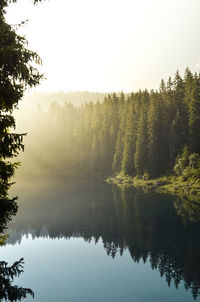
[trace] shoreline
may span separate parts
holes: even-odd
[[[183,181],[182,177],[180,175],[179,177],[173,176],[165,176],[154,179],[141,179],[137,177],[132,177],[125,175],[121,174],[115,175],[117,176],[106,178],[106,182],[114,184],[120,187],[123,187],[132,186],[136,188],[141,188],[145,191],[154,191],[160,193],[169,193],[167,194],[186,196],[195,198],[196,197],[200,197],[200,179],[188,179],[187,181]]]

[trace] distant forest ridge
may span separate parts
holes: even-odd
[[[118,94],[114,93],[104,96],[100,93],[95,96],[100,100],[96,102],[91,101],[96,94],[86,94],[84,98],[80,99],[88,101],[77,108],[71,101],[60,105],[56,100],[51,103],[48,111],[44,112],[38,108],[34,118],[32,113],[32,119],[38,123],[31,128],[32,154],[37,157],[41,169],[42,165],[49,169],[54,167],[58,171],[63,171],[67,174],[74,173],[90,174],[94,175],[99,173],[105,175],[116,173],[123,173],[128,175],[141,177],[145,174],[154,177],[175,171],[178,174],[185,173],[186,178],[194,173],[200,179],[200,74],[193,74],[187,67],[183,79],[177,71],[173,80],[171,76],[166,83],[162,80],[158,90],[144,91],[128,94],[122,92]],[[28,117],[28,126],[32,120]],[[80,96],[84,96],[82,93],[76,93]],[[42,99],[41,103],[46,101]]]
[[[66,103],[70,103],[74,105],[75,106],[79,106],[85,103],[94,102],[98,102],[96,101],[102,102],[107,94],[107,93],[84,91],[80,91],[66,92],[60,91],[58,92],[50,92],[52,93],[44,92],[35,92],[32,94],[27,94],[23,99],[28,106],[31,103],[35,104],[39,104],[43,108],[53,102],[57,102],[60,105]]]

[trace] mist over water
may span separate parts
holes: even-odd
[[[53,301],[51,287],[57,278],[56,293],[58,301],[64,301],[66,295],[81,302],[81,296],[76,295],[76,284],[80,286],[79,291],[87,301],[100,301],[104,299],[108,301],[120,301],[123,296],[124,301],[131,301],[133,295],[137,301],[154,301],[156,295],[158,301],[174,298],[185,301],[193,301],[193,297],[197,297],[200,283],[199,268],[200,245],[198,240],[199,226],[192,224],[185,226],[176,214],[173,204],[173,199],[169,196],[152,193],[146,194],[138,192],[131,188],[121,191],[116,187],[103,182],[90,179],[71,181],[54,176],[54,179],[34,178],[30,180],[20,179],[15,186],[15,192],[20,196],[18,213],[9,224],[7,232],[10,236],[5,247],[6,259],[11,258],[10,254],[23,255],[26,261],[24,277],[18,280],[24,285],[29,284],[37,296],[36,301],[40,301],[41,297]],[[40,286],[41,278],[45,279],[48,285],[48,291],[46,295]],[[57,271],[59,267],[59,277],[55,277],[55,273],[49,278],[52,270]],[[36,273],[38,264],[42,269],[43,273]],[[98,292],[100,288],[106,290],[102,294]],[[184,288],[189,288],[188,293]]]
[[[16,183],[9,194],[19,196],[17,215],[13,217],[5,232],[10,235],[5,247],[1,248],[1,254],[9,263],[23,256],[25,260],[24,273],[18,280],[18,284],[33,289],[35,296],[35,301],[72,301],[80,302],[85,301],[91,302],[112,301],[157,301],[190,301],[199,300],[200,285],[200,262],[199,225],[191,222],[181,215],[175,206],[175,197],[153,192],[145,193],[129,187],[120,189],[104,182],[106,171],[96,176],[92,167],[88,165],[91,153],[87,152],[87,146],[80,145],[77,136],[81,128],[81,109],[68,104],[61,105],[54,103],[45,111],[37,106],[32,110],[22,109],[17,115],[18,128],[22,130],[27,129],[28,134],[25,140],[25,152],[20,154],[19,159],[22,163],[15,176]],[[85,108],[93,110],[93,105],[89,104]],[[26,301],[32,301],[30,296]]]
[[[200,302],[200,125],[200,66],[198,33],[200,5],[198,0],[172,1],[88,1],[2,0],[0,4],[0,216],[0,301],[13,301],[60,302]],[[49,92],[61,89],[69,91]],[[173,192],[168,195],[160,192]],[[90,89],[96,92],[82,90]]]

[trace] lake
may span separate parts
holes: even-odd
[[[102,181],[85,180],[72,182],[64,179],[55,177],[50,180],[37,178],[18,181],[12,189],[12,193],[19,196],[19,210],[9,223],[5,233],[10,235],[6,245],[0,248],[1,260],[6,261],[9,265],[23,257],[24,259],[23,272],[19,277],[14,279],[13,284],[32,289],[35,295],[34,301],[38,302],[100,302],[113,301],[117,302],[194,301],[200,301],[199,295],[200,291],[200,224],[187,220],[185,216],[181,215],[174,197],[153,192],[147,193],[137,191],[133,188],[120,189],[114,185],[108,184]],[[24,301],[33,301],[30,295]]]

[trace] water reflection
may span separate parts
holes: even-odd
[[[16,215],[18,208],[17,201],[16,203],[17,198],[15,197],[11,199],[8,196],[7,192],[4,187],[0,185],[0,233],[4,233],[3,232],[6,228],[8,223],[12,218],[12,216]]]
[[[158,269],[161,276],[165,276],[168,286],[172,283],[177,287],[182,279],[186,289],[190,288],[195,299],[196,299],[200,292],[200,244],[198,239],[200,232],[200,226],[188,222],[185,226],[181,220],[182,217],[178,218],[175,212],[173,203],[169,197],[163,195],[135,193],[131,199],[131,192],[126,190],[121,192],[121,201],[116,202],[123,212],[124,226],[127,236],[132,233],[133,236],[130,241],[129,250],[135,262],[142,258],[144,262],[149,255],[152,269]],[[130,212],[132,208],[132,218],[130,218]]]
[[[177,216],[177,200],[175,211],[173,199],[169,196],[159,194],[136,192],[132,188],[121,190],[114,186],[108,185],[104,183],[92,184],[89,186],[80,186],[66,185],[66,183],[55,183],[50,186],[43,186],[38,191],[34,191],[27,187],[27,191],[24,195],[24,201],[21,203],[18,215],[9,225],[9,230],[11,236],[8,242],[14,244],[20,241],[23,235],[31,233],[33,238],[38,237],[63,238],[78,237],[82,237],[89,242],[93,237],[96,242],[101,238],[107,254],[114,258],[117,253],[123,255],[124,250],[128,250],[132,258],[136,262],[150,260],[152,269],[159,270],[161,277],[164,276],[168,285],[174,284],[177,288],[182,280],[186,289],[190,289],[195,300],[200,293],[200,243],[199,239],[200,229],[200,225],[189,222],[183,224],[181,216]]]
[[[0,300],[3,299],[6,301],[10,301],[12,302],[16,301],[20,301],[25,298],[26,298],[28,294],[34,297],[34,293],[31,289],[19,287],[15,285],[11,285],[15,277],[19,277],[19,276],[23,271],[23,266],[24,262],[22,257],[20,260],[15,262],[13,265],[9,266],[8,267],[8,263],[4,261],[0,261]]]
[[[195,196],[190,197],[190,198],[187,196],[182,195],[184,196],[180,196],[175,200],[174,205],[175,208],[177,213],[181,218],[184,224],[186,224],[189,222],[196,223],[200,223],[200,206],[199,197]]]
[[[34,294],[32,290],[28,288],[23,288],[12,284],[15,277],[19,277],[23,271],[23,266],[24,262],[23,258],[19,259],[21,260],[14,262],[10,267],[6,261],[0,261],[0,301],[4,300],[13,302],[16,301],[21,301],[21,299],[26,298],[28,294],[34,297]],[[1,182],[0,187],[0,242],[0,246],[5,245],[8,236],[3,233],[7,227],[8,222],[11,221],[13,216],[17,214],[18,206],[16,202],[17,197],[10,199],[8,196],[7,184]]]

